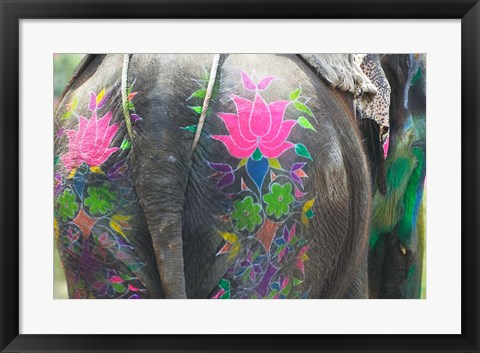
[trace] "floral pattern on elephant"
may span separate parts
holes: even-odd
[[[305,171],[308,161],[312,158],[306,146],[292,136],[295,126],[315,132],[313,125],[305,116],[316,121],[300,88],[290,93],[288,100],[265,101],[263,94],[276,81],[276,77],[268,76],[260,79],[257,84],[246,72],[241,71],[240,76],[244,89],[253,96],[252,100],[236,94],[229,97],[235,104],[236,113],[219,112],[217,116],[228,130],[228,135],[213,135],[209,137],[222,143],[229,155],[239,160],[236,167],[222,161],[208,161],[208,166],[213,170],[217,188],[233,196],[231,212],[223,217],[231,224],[232,232],[219,232],[226,242],[218,252],[217,257],[228,253],[228,260],[233,263],[212,294],[211,298],[305,298],[309,292],[305,282],[304,262],[308,260],[308,243],[302,236],[301,231],[313,216],[312,207],[316,198],[309,198],[304,188],[304,179],[309,177]],[[279,158],[290,151],[295,154],[281,162]],[[285,169],[281,163],[291,165]]]
[[[111,146],[119,131],[121,123],[111,123],[115,115],[113,111],[105,111],[113,90],[102,89],[98,94],[90,92],[86,100],[87,109],[91,112],[90,118],[77,114],[76,110],[80,104],[80,100],[77,96],[68,107],[67,113],[62,116],[63,120],[77,117],[77,128],[60,131],[56,136],[68,139],[68,151],[55,157],[55,206],[54,210],[55,237],[64,265],[68,266],[66,276],[70,298],[137,298],[148,297],[145,287],[138,275],[145,265],[139,258],[129,240],[129,234],[132,229],[130,222],[132,217],[127,213],[133,197],[133,190],[127,179],[130,142],[126,136],[119,146]],[[131,92],[132,85],[129,89],[129,109],[132,122],[140,120],[131,101],[137,92]]]

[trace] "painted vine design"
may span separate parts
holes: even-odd
[[[305,170],[312,157],[304,144],[290,141],[290,134],[295,126],[316,132],[309,119],[315,119],[300,88],[290,93],[289,100],[280,100],[267,103],[262,95],[276,78],[271,76],[263,78],[256,84],[246,72],[240,72],[244,89],[254,100],[235,95],[230,96],[236,107],[236,113],[217,113],[228,131],[228,135],[213,135],[209,137],[222,143],[229,155],[239,160],[236,167],[221,161],[207,162],[214,173],[211,177],[215,179],[216,187],[233,198],[231,211],[221,217],[229,230],[217,233],[226,241],[216,256],[228,256],[228,260],[233,263],[212,294],[211,298],[305,298],[309,294],[305,282],[305,271],[304,262],[308,260],[309,243],[302,237],[302,229],[314,215],[312,208],[315,200],[304,191],[304,181],[308,176]],[[278,158],[292,149],[297,157],[287,168],[283,167]],[[205,87],[191,95],[202,99],[205,95]],[[287,111],[292,115],[292,109],[287,110],[291,105],[296,119],[286,119]],[[195,126],[185,128],[195,132]]]
[[[79,115],[76,110],[78,103],[77,95],[67,106],[66,112],[59,118],[64,122],[75,117],[78,121],[77,129],[59,129],[56,139],[67,139],[68,151],[55,156],[54,196],[55,200],[54,213],[54,229],[56,242],[65,267],[70,298],[126,298],[135,299],[148,296],[144,285],[138,275],[145,265],[137,256],[133,247],[129,241],[129,234],[132,230],[132,215],[128,213],[134,197],[128,176],[128,166],[127,159],[131,142],[125,137],[119,147],[111,147],[112,142],[119,130],[119,123],[110,124],[114,115],[112,111],[104,111],[113,92],[103,89],[97,94],[90,92],[87,106],[91,114],[90,118]],[[132,92],[133,83],[128,90],[128,106],[132,123],[142,120],[136,113],[133,99],[138,92]]]

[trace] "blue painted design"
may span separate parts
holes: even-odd
[[[248,160],[246,167],[247,172],[250,177],[255,183],[260,191],[261,191],[263,183],[269,167],[268,161],[265,157],[257,161],[250,157]]]
[[[84,187],[89,177],[90,171],[89,166],[85,163],[82,164],[82,165],[78,167],[73,178],[73,187],[75,191],[81,198],[83,197],[83,193]]]

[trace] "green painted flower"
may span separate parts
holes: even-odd
[[[269,216],[274,215],[278,219],[289,212],[290,204],[294,201],[294,197],[291,193],[292,189],[292,183],[287,183],[283,186],[277,183],[273,183],[271,192],[263,196],[264,203],[267,203],[266,212]]]
[[[116,197],[116,193],[110,190],[105,186],[101,186],[99,187],[89,187],[88,190],[89,197],[85,198],[84,203],[87,207],[88,206],[91,214],[104,214],[110,211],[115,207],[113,203]]]
[[[232,219],[236,221],[236,227],[238,230],[242,230],[246,228],[249,232],[253,232],[256,226],[262,224],[262,218],[260,215],[261,205],[253,202],[252,196],[247,196],[241,201],[236,201],[234,204],[234,210],[232,214]]]
[[[68,219],[72,219],[75,215],[79,208],[76,202],[76,197],[72,190],[66,188],[63,193],[57,198],[58,213],[64,223]]]

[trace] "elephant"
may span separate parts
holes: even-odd
[[[351,54],[312,54],[294,55],[272,54],[132,54],[86,55],[67,85],[55,114],[54,234],[67,281],[69,298],[271,298],[369,298],[372,286],[377,296],[379,266],[373,248],[375,208],[381,207],[377,194],[388,195],[388,162],[378,152],[385,140],[385,125],[366,118],[378,104],[376,97],[390,95],[375,86],[373,76]],[[398,145],[393,120],[390,133],[393,147]],[[372,280],[370,266],[376,269]],[[367,57],[375,62],[379,57]]]
[[[375,189],[373,196],[369,248],[369,292],[371,298],[420,298],[422,294],[422,275],[424,275],[425,227],[425,200],[424,191],[426,172],[426,59],[424,55],[416,54],[404,54],[402,55],[386,55],[381,58],[380,64],[391,86],[391,101],[389,106],[390,126],[390,145],[385,163],[385,190]]]

